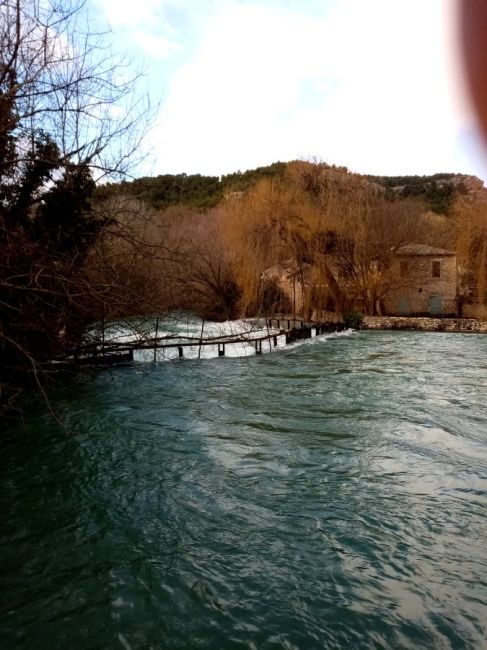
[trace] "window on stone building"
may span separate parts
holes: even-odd
[[[432,264],[432,276],[438,278],[439,278],[441,274],[440,267],[440,261],[433,261]]]
[[[400,275],[401,277],[405,277],[408,273],[408,262],[406,261],[401,261],[400,264]]]

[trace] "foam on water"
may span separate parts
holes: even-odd
[[[340,332],[323,334],[316,337],[316,329],[312,328],[311,339],[298,340],[287,346],[285,335],[279,334],[280,330],[268,327],[264,319],[243,319],[220,322],[204,322],[192,316],[186,315],[175,315],[162,318],[156,330],[154,321],[134,321],[122,323],[111,323],[106,327],[104,337],[105,342],[132,343],[158,338],[167,338],[167,342],[173,344],[184,343],[183,359],[190,360],[200,359],[205,360],[218,358],[218,340],[225,343],[225,357],[235,358],[256,356],[255,343],[242,341],[231,343],[226,343],[226,337],[256,338],[272,335],[276,335],[276,346],[272,339],[262,341],[262,354],[274,353],[284,349],[295,349],[306,345],[320,344],[329,339],[338,336],[350,336],[354,331],[350,329]],[[178,348],[162,348],[155,351],[150,349],[134,351],[134,362],[159,362],[180,360]],[[197,341],[192,345],[187,345],[189,337],[199,339],[216,339],[213,345],[199,345]]]

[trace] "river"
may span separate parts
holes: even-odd
[[[361,332],[314,339],[260,356],[137,364],[78,376],[52,391],[52,405],[63,421],[62,428],[36,403],[26,412],[24,428],[13,429],[0,446],[0,648],[7,650],[170,649],[467,648],[487,648],[487,336],[412,332]]]

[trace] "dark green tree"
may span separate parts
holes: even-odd
[[[39,383],[44,363],[62,354],[80,339],[88,322],[96,318],[102,298],[90,284],[85,271],[86,258],[91,246],[109,220],[94,211],[92,201],[96,179],[107,175],[118,178],[126,172],[132,155],[139,147],[149,108],[134,91],[139,74],[127,80],[125,68],[123,79],[109,51],[100,44],[101,35],[90,33],[82,0],[0,0],[0,406],[32,380]],[[125,146],[130,133],[130,150]]]

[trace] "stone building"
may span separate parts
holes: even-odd
[[[422,244],[406,244],[393,251],[386,268],[381,271],[377,261],[370,261],[369,281],[377,280],[381,286],[380,296],[377,302],[377,313],[394,316],[457,316],[460,302],[459,297],[457,260],[455,252]],[[320,320],[325,310],[335,310],[338,303],[347,305],[365,313],[369,313],[363,303],[363,293],[357,292],[353,279],[344,274],[341,265],[333,255],[328,255],[327,264],[331,277],[324,277],[314,265],[287,260],[268,269],[262,274],[261,280],[273,281],[287,298],[290,312]],[[343,300],[336,302],[336,291],[329,285],[333,280]],[[330,320],[330,313],[326,311],[326,317]]]
[[[384,300],[384,310],[387,315],[421,315],[452,316],[457,314],[458,308],[458,278],[456,252],[420,244],[405,244],[395,252],[390,271],[393,279]]]

